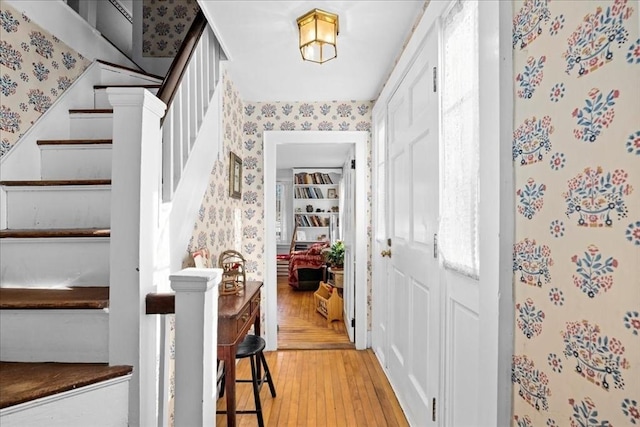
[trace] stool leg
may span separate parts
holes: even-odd
[[[264,356],[263,352],[259,352],[259,356],[264,368],[267,380],[270,390],[272,397],[276,397],[276,392],[275,387],[273,383],[269,368],[268,367],[265,356]]]
[[[255,358],[252,354],[250,357],[252,376],[252,380],[254,395],[256,409],[256,413],[258,418],[258,423],[259,427],[264,427],[261,406],[259,391],[258,385],[257,368]]]

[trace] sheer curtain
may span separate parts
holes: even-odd
[[[441,203],[439,241],[445,267],[476,278],[479,276],[478,235],[477,225],[479,197],[479,156],[478,115],[479,101],[477,1],[458,1],[447,15],[443,23],[442,125],[441,192]]]

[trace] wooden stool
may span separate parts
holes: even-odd
[[[257,414],[258,422],[259,427],[264,427],[260,397],[259,393],[262,386],[266,379],[269,386],[272,397],[276,398],[276,392],[268,366],[263,351],[266,345],[264,339],[255,335],[247,335],[243,341],[237,346],[236,359],[250,357],[252,379],[236,379],[236,383],[244,383],[248,382],[252,383],[256,410],[237,410],[236,414]],[[264,367],[265,374],[263,377],[260,370]],[[227,411],[217,411],[217,414],[225,414]],[[223,378],[221,389],[224,390],[224,383],[225,379]]]

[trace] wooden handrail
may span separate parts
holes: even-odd
[[[175,293],[151,293],[146,295],[145,302],[146,314],[175,314]]]
[[[165,78],[156,96],[165,103],[168,109],[177,91],[186,69],[195,50],[199,40],[207,24],[207,20],[201,9],[195,17],[178,52],[174,58]],[[166,115],[162,118],[161,123],[165,120]]]

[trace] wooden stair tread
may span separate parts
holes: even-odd
[[[112,139],[67,139],[65,140],[38,140],[36,145],[72,145],[77,144],[81,145],[102,144],[112,144]]]
[[[94,85],[94,90],[106,89],[112,87],[117,88],[121,88],[138,87],[150,89],[158,89],[162,86],[159,84],[114,84],[110,85]]]
[[[40,187],[49,186],[73,186],[75,185],[80,186],[103,185],[111,185],[111,179],[87,179],[85,180],[32,180],[0,181],[0,185],[7,186],[42,186]]]
[[[149,77],[161,81],[165,78],[164,77],[156,75],[146,72],[142,70],[136,70],[136,69],[121,65],[98,59],[98,60],[95,61],[111,67],[117,68],[131,72]]]
[[[87,114],[85,113],[94,114],[108,114],[113,113],[113,109],[109,109],[105,108],[101,109],[95,109],[90,108],[86,109],[69,109],[69,113],[72,114]]]
[[[98,363],[36,363],[0,362],[0,408],[4,408],[63,392],[126,375],[132,372],[132,366],[110,366]]]
[[[101,309],[109,307],[109,287],[70,287],[65,289],[35,288],[0,288],[0,309]]]
[[[0,238],[45,238],[68,237],[110,237],[110,229],[98,228],[87,228],[85,229],[10,229],[0,230]]]

